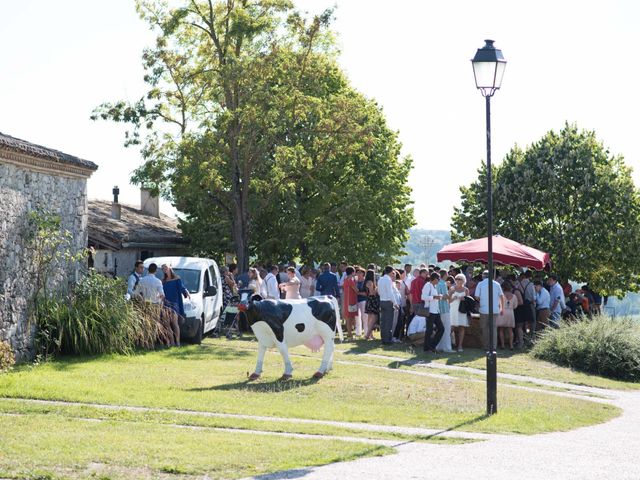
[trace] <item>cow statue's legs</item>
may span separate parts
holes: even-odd
[[[322,361],[319,370],[314,374],[314,378],[322,378],[328,371],[332,369],[334,348],[334,339],[335,333],[328,328],[323,328],[320,334],[324,341],[324,348]]]
[[[260,343],[258,345],[258,354],[256,366],[254,373],[250,374],[249,381],[253,381],[258,379],[261,375],[263,366],[263,362],[267,347]]]
[[[285,370],[281,378],[284,379],[288,379],[292,377],[293,367],[289,357],[287,344],[284,342],[280,342],[276,344],[276,345],[283,359],[285,366]]]

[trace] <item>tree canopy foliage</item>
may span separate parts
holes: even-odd
[[[145,163],[135,171],[132,181],[156,188],[186,214],[180,225],[197,253],[212,255],[234,250],[242,270],[247,268],[250,254],[270,262],[299,256],[306,262],[338,257],[356,261],[386,261],[400,253],[414,219],[407,180],[412,165],[411,158],[401,158],[397,134],[388,128],[381,107],[352,88],[339,66],[330,25],[332,10],[308,19],[295,10],[289,0],[184,0],[180,8],[168,8],[162,1],[139,1],[137,5],[140,14],[158,34],[156,46],[144,51],[143,60],[149,92],[137,102],[106,103],[97,108],[92,117],[128,123],[133,127],[126,135],[126,145],[141,144]]]
[[[559,132],[550,131],[542,138],[524,150],[516,146],[507,154],[503,162],[494,169],[494,231],[498,234],[551,253],[554,270],[565,279],[588,283],[593,288],[610,295],[639,290],[638,277],[640,270],[640,197],[631,176],[631,170],[620,156],[612,155],[597,139],[594,131],[580,131],[576,125],[567,125]],[[462,205],[455,209],[452,221],[452,237],[455,241],[486,236],[486,167],[484,162],[478,171],[478,179],[468,187],[461,187]]]

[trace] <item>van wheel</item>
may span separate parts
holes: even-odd
[[[193,343],[196,344],[201,344],[203,338],[204,328],[204,316],[202,316],[200,320],[200,323],[197,334],[193,337]]]

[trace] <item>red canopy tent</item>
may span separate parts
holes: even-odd
[[[551,260],[549,254],[498,235],[493,236],[493,259],[495,263],[514,266],[531,268],[536,270],[551,269]],[[437,259],[439,262],[444,260],[455,261],[463,261],[471,263],[479,262],[488,263],[487,252],[488,248],[487,241],[487,236],[483,238],[451,244],[446,246],[437,253]]]

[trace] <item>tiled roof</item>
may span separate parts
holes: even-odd
[[[162,214],[158,218],[144,213],[139,209],[121,203],[121,218],[118,220],[111,217],[111,208],[112,202],[100,200],[88,200],[88,226],[89,242],[97,242],[117,250],[128,244],[142,244],[185,245],[186,243],[179,228],[177,220]]]
[[[64,153],[60,151],[45,147],[4,134],[0,132],[0,149],[8,150],[46,159],[61,163],[69,164],[95,171],[98,167],[95,163]]]

